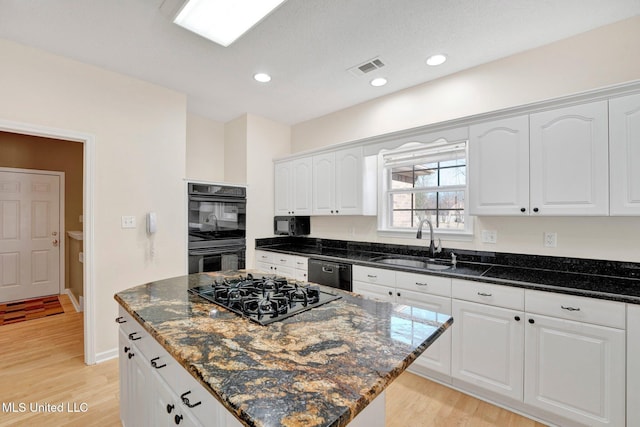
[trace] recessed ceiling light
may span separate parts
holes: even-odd
[[[254,75],[254,79],[259,82],[264,83],[270,82],[271,81],[271,77],[269,74],[263,73],[257,73]]]
[[[374,79],[370,81],[370,84],[375,87],[378,87],[383,86],[387,83],[387,79],[382,77],[377,77],[379,78],[374,78]]]
[[[188,0],[175,18],[174,23],[221,45],[227,47],[281,4],[285,0]]]
[[[426,59],[426,63],[431,66],[435,66],[443,64],[447,59],[447,57],[443,54],[435,54]]]

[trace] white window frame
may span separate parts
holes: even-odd
[[[465,143],[465,153],[467,172],[465,185],[454,186],[431,187],[426,190],[434,190],[439,189],[451,191],[465,191],[465,197],[464,222],[465,226],[464,230],[436,229],[434,223],[434,235],[444,240],[473,241],[473,218],[468,212],[469,197],[468,184],[468,163],[469,159],[468,148],[468,140],[448,141],[442,138],[429,143],[410,142],[391,150],[381,150],[378,155],[378,235],[387,237],[416,238],[417,228],[399,228],[390,226],[390,220],[392,213],[391,199],[390,195],[399,193],[404,190],[390,190],[390,168],[385,166],[385,155],[394,154],[406,154],[410,156],[412,152],[418,153],[427,149],[431,149],[438,146],[447,147],[453,144]],[[412,189],[405,192],[411,192],[416,191]],[[425,229],[429,228],[425,225]]]

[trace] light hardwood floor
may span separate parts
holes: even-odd
[[[113,360],[92,366],[86,366],[83,361],[83,322],[82,313],[76,313],[66,296],[61,296],[66,313],[53,317],[0,326],[0,403],[14,403],[17,411],[21,402],[27,406],[26,413],[0,411],[0,426],[120,426],[119,407],[118,361]],[[543,425],[409,373],[404,373],[387,390],[386,427],[444,427],[457,426],[480,427],[542,427]],[[28,409],[31,403],[74,405],[87,404],[87,412],[33,413]]]

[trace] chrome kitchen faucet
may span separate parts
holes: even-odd
[[[422,239],[422,228],[425,221],[429,225],[430,235],[429,258],[434,258],[436,253],[440,253],[442,250],[441,239],[438,239],[438,243],[437,247],[434,243],[434,239],[433,228],[432,224],[429,220],[425,218],[420,221],[418,226],[418,230],[416,236],[417,239]]]

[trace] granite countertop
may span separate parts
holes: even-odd
[[[247,426],[344,426],[371,402],[453,323],[453,319],[448,316],[413,307],[367,299],[351,293],[323,287],[327,291],[339,294],[342,298],[264,327],[186,291],[190,288],[211,283],[212,277],[237,276],[238,272],[188,275],[149,283],[118,292],[114,298],[157,339],[160,344],[231,412]]]
[[[256,249],[304,256],[331,261],[349,262],[356,265],[390,269],[512,286],[631,303],[640,305],[640,264],[593,260],[580,260],[565,258],[510,254],[483,256],[459,256],[455,268],[447,270],[432,270],[380,263],[375,259],[385,255],[414,255],[413,252],[389,246],[388,252],[381,252],[381,247],[368,247],[366,243],[349,244],[339,248],[290,244],[276,244],[258,245]],[[456,249],[443,251],[445,258],[451,251],[460,254]]]

